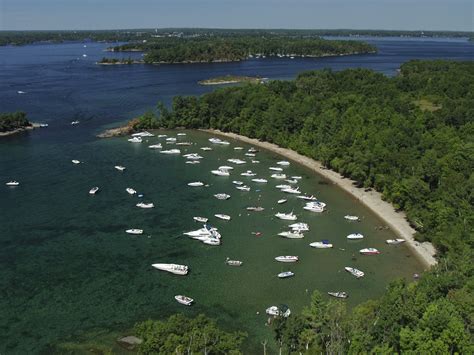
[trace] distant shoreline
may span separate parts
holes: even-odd
[[[198,81],[198,84],[203,85],[223,85],[227,84],[246,83],[257,83],[255,84],[261,83],[268,79],[265,78],[245,76],[241,76],[227,75],[225,76],[217,77],[204,80]]]
[[[249,143],[281,155],[298,163],[308,168],[331,181],[332,183],[348,193],[366,206],[379,217],[401,238],[405,240],[409,247],[413,250],[415,254],[427,268],[437,264],[435,257],[436,251],[434,247],[431,243],[427,242],[419,243],[414,238],[415,231],[409,224],[403,212],[397,212],[390,203],[382,200],[382,195],[374,190],[366,191],[353,185],[354,181],[343,177],[337,172],[324,168],[321,163],[289,149],[283,148],[271,143],[261,141],[232,133],[223,132],[218,130],[202,129],[201,131],[213,134],[219,135]]]
[[[31,125],[14,129],[14,130],[4,132],[0,132],[0,137],[4,137],[14,135],[23,132],[31,130],[38,128],[40,128],[40,124],[38,123],[31,123]]]

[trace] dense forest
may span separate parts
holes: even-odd
[[[402,65],[399,75],[391,78],[367,69],[354,69],[337,72],[326,70],[301,73],[294,81],[273,81],[263,84],[220,89],[200,97],[174,97],[171,111],[159,103],[157,112],[145,113],[136,123],[136,129],[166,127],[211,128],[229,131],[275,143],[321,161],[324,165],[356,181],[357,185],[376,189],[397,208],[405,211],[410,222],[417,230],[416,239],[433,241],[438,251],[439,263],[414,283],[408,284],[402,280],[393,281],[382,298],[364,303],[349,312],[341,301],[325,302],[317,291],[313,296],[311,304],[301,315],[278,321],[274,327],[276,340],[289,352],[359,353],[363,352],[386,353],[400,352],[415,353],[473,353],[474,279],[473,275],[474,239],[474,62],[412,61]]]
[[[17,112],[13,113],[0,113],[0,132],[7,132],[12,131],[16,129],[23,128],[31,125],[31,124],[26,117],[26,113],[22,112]]]

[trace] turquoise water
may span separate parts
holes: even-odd
[[[247,163],[236,167],[231,177],[216,177],[209,172],[221,165],[229,165],[227,158],[245,158],[244,152],[232,149],[237,145],[249,148],[248,144],[232,141],[231,146],[212,146],[214,151],[204,152],[197,148],[210,145],[207,133],[189,131],[177,140],[193,141],[193,146],[180,148],[183,152],[197,152],[205,157],[199,165],[186,164],[182,156],[168,156],[146,148],[161,139],[151,137],[146,144],[131,144],[124,138],[90,141],[77,148],[69,143],[8,146],[8,174],[21,182],[18,188],[1,188],[4,221],[0,227],[2,238],[2,267],[0,311],[4,315],[0,321],[5,338],[2,343],[6,352],[33,352],[65,340],[73,340],[85,332],[97,329],[125,331],[138,320],[163,317],[178,312],[194,315],[202,312],[217,319],[225,326],[248,331],[250,335],[246,348],[252,349],[273,336],[266,323],[265,309],[271,305],[285,303],[296,313],[308,303],[312,290],[345,290],[351,295],[347,301],[351,306],[381,294],[389,281],[397,277],[408,277],[422,268],[405,246],[389,247],[384,241],[395,236],[391,231],[375,229],[384,223],[345,193],[296,163],[285,169],[285,173],[304,177],[299,185],[304,193],[313,194],[328,204],[328,211],[320,214],[303,211],[304,202],[275,189],[281,181],[270,178],[272,165],[283,158],[265,150],[256,154],[260,164]],[[196,215],[209,217],[212,224],[218,227],[223,237],[223,244],[218,247],[206,246],[181,234],[201,226],[191,218]],[[290,240],[275,236],[290,223],[272,217],[277,212],[292,212],[312,227],[303,240]],[[192,271],[187,277],[181,277],[153,270],[151,263],[174,262],[188,265]],[[156,203],[154,209],[145,210],[134,207],[139,199],[128,195],[124,189],[129,186],[144,194],[143,200]],[[269,180],[269,184],[256,184],[239,174],[248,169]],[[173,298],[178,293],[195,298],[195,306],[188,308],[177,304]],[[312,249],[307,244],[327,238],[336,246],[330,250]],[[280,264],[273,259],[279,255],[298,255],[301,261],[296,264]],[[359,281],[343,270],[344,266],[356,266],[367,273]],[[378,256],[359,256],[358,249],[374,246],[383,252]],[[236,179],[248,182],[253,191],[243,192],[236,190],[231,181]],[[366,236],[363,241],[347,242],[345,235],[359,231]],[[245,263],[240,269],[224,265],[226,257],[241,260]],[[344,214],[355,214],[364,218],[359,224],[343,220]],[[280,280],[275,275],[286,270],[295,271],[296,277]],[[143,236],[126,235],[124,229],[139,228],[146,230]],[[212,195],[221,191],[232,195],[228,201],[217,200]],[[211,217],[216,213],[229,214],[233,219],[228,222]],[[247,212],[245,207],[255,205],[265,206],[264,212]],[[200,180],[210,187],[190,188],[186,183]],[[102,188],[96,196],[90,196],[88,192],[93,185]],[[118,163],[128,168],[122,173],[112,168]],[[284,197],[289,199],[285,205],[277,205],[276,201]],[[23,164],[15,164],[16,154],[21,155]],[[84,164],[73,165],[70,159],[80,159]],[[256,231],[263,232],[259,238],[253,235]]]

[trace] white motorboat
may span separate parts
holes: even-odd
[[[252,153],[246,153],[243,155],[250,157],[256,157],[256,154]]]
[[[362,239],[365,237],[362,234],[358,233],[352,233],[347,236],[347,239],[352,240],[357,240]]]
[[[228,221],[232,218],[228,215],[222,214],[215,214],[214,216],[217,218]]]
[[[287,200],[285,199],[281,199],[277,201],[278,204],[282,204],[287,202]]]
[[[287,278],[291,277],[295,275],[294,273],[290,271],[285,271],[287,272],[282,272],[277,275],[280,278]]]
[[[177,133],[177,136],[186,136],[186,133]]]
[[[230,198],[231,196],[227,194],[223,193],[217,193],[219,194],[214,194],[214,197],[220,200],[226,200]]]
[[[171,155],[175,154],[173,155],[181,154],[181,151],[178,149],[171,149],[169,150],[163,150],[159,152],[162,154],[166,154]]]
[[[178,303],[188,306],[191,306],[194,301],[192,298],[182,295],[177,295],[176,294],[175,299]]]
[[[127,140],[131,143],[142,143],[143,140],[142,139],[140,136],[136,136],[138,137],[134,137]]]
[[[236,260],[232,260],[228,257],[227,257],[225,262],[227,265],[234,266],[240,266],[244,263],[242,261]]]
[[[81,162],[79,160],[73,159],[72,162],[74,164],[80,164]]]
[[[10,181],[6,183],[6,186],[19,186],[19,182],[17,181]]]
[[[285,182],[288,182],[290,184],[295,184],[299,181],[298,180],[290,179],[286,179]]]
[[[288,213],[279,213],[281,212],[277,213],[276,212],[275,217],[276,217],[283,220],[288,220],[292,221],[297,220],[297,216],[292,213],[294,212]]]
[[[280,308],[276,306],[272,306],[266,309],[266,314],[270,315],[271,316],[277,317],[281,316],[286,318],[290,316],[292,314],[291,313],[290,309],[286,306],[280,306]]]
[[[286,161],[280,161],[276,163],[277,165],[284,166],[289,166],[290,164],[290,162]]]
[[[200,161],[198,160],[188,160],[184,163],[188,164],[192,164],[192,165],[196,164],[200,164]]]
[[[386,243],[391,245],[395,245],[400,244],[406,241],[403,239],[388,239],[387,241],[386,239]]]
[[[188,153],[190,154],[186,154],[182,156],[189,160],[198,160],[203,159],[203,157],[196,153]]]
[[[150,149],[160,149],[162,148],[162,144],[160,143],[152,145],[150,145],[147,147]]]
[[[295,223],[288,226],[293,230],[300,231],[309,231],[309,225],[306,223],[298,222],[300,223]]]
[[[346,272],[347,271],[357,278],[360,278],[364,276],[365,275],[362,271],[355,268],[349,267],[345,267]]]
[[[223,145],[229,145],[230,143],[226,141],[224,141],[218,138],[210,138],[209,141],[210,142],[214,144]]]
[[[221,176],[230,176],[230,173],[226,170],[222,170],[218,169],[217,170],[213,170],[210,172],[214,175]]]
[[[274,258],[276,259],[275,260],[279,262],[291,263],[299,261],[298,256],[278,256]]]
[[[233,150],[242,150],[245,148],[238,146],[233,148],[235,149]]]
[[[324,212],[324,206],[316,202],[312,202],[314,203],[309,203],[304,206],[303,209],[313,212],[321,213]]]
[[[198,222],[205,223],[208,221],[208,218],[196,216],[197,217],[193,217],[194,221]]]
[[[168,136],[165,134],[160,134],[156,137],[160,138],[164,138]]]
[[[291,179],[300,180],[303,178],[300,176],[291,176]]]
[[[348,298],[348,294],[345,292],[328,292],[327,291],[328,295],[338,298],[340,298],[344,299]]]
[[[211,151],[214,150],[210,147],[201,147],[200,149],[204,151]]]
[[[120,171],[122,171],[126,170],[126,167],[118,165],[114,166],[114,168]]]
[[[281,189],[281,191],[286,193],[293,194],[299,194],[301,193],[299,189],[299,187],[294,188],[292,187],[288,187],[290,188],[285,188]]]
[[[247,170],[246,172],[239,174],[242,176],[252,177],[256,175],[256,173],[254,173],[250,170]]]
[[[213,237],[209,237],[202,240],[200,241],[203,243],[209,245],[214,245],[212,246],[220,245],[221,243],[220,239],[212,238]]]
[[[309,244],[311,247],[321,249],[325,249],[332,248],[333,246],[333,244],[332,244],[327,241],[322,241],[320,242],[314,242]]]
[[[137,191],[132,188],[126,188],[126,192],[131,195],[133,195],[137,193]]]
[[[256,148],[252,147],[248,149],[248,152],[253,153],[259,152],[258,151]]]
[[[136,204],[137,207],[145,209],[154,208],[154,204],[152,203],[148,203],[140,202]]]
[[[257,183],[267,183],[268,181],[268,180],[261,178],[255,178],[253,179],[250,180]]]
[[[196,181],[198,182],[191,182],[187,184],[188,186],[193,187],[199,187],[204,186],[204,183],[200,181]]]
[[[233,163],[237,165],[241,165],[246,163],[246,161],[239,159],[227,159],[227,161]]]
[[[243,185],[245,184],[241,181],[237,181],[236,180],[232,181],[233,184],[239,186]]]
[[[350,215],[346,215],[343,217],[347,220],[352,221],[360,221],[360,218],[358,216]]]
[[[284,170],[283,169],[279,167],[269,167],[269,170],[280,172]]]
[[[264,208],[259,206],[250,206],[246,208],[249,212],[250,211],[260,212],[264,210]]]
[[[94,187],[89,190],[89,194],[94,195],[99,191],[99,187]]]
[[[125,231],[126,233],[135,235],[139,235],[143,234],[143,230],[141,229],[129,229]]]
[[[168,142],[175,142],[178,140],[174,137],[171,137],[164,139]]]
[[[365,248],[363,249],[359,250],[360,254],[367,255],[375,255],[380,254],[380,251],[375,248]]]
[[[182,233],[195,239],[203,240],[207,238],[218,239],[222,238],[221,237],[221,236],[217,229],[208,225],[209,224],[204,224],[203,228],[193,231]]]
[[[151,133],[146,131],[142,131],[144,132],[140,132],[134,133],[130,136],[135,137],[152,137],[155,135]]]
[[[281,185],[276,185],[276,188],[281,190],[286,189],[288,189],[293,188],[289,185],[279,184]]]
[[[80,121],[76,120],[77,121],[73,121],[72,120],[71,125],[76,125],[80,123]]]
[[[312,195],[311,196],[305,195],[300,195],[295,198],[306,200],[309,201],[315,201],[318,199]]]
[[[233,170],[235,169],[231,166],[221,166],[217,169],[220,170],[226,171]]]
[[[251,190],[249,186],[243,185],[245,186],[236,186],[236,189],[243,191],[249,192]]]
[[[193,144],[190,142],[178,142],[177,141],[176,146],[190,146]]]
[[[303,234],[298,231],[286,231],[278,233],[278,235],[289,239],[300,239],[304,238],[304,234]]]
[[[286,179],[286,175],[285,174],[281,174],[277,173],[279,174],[272,174],[271,177],[275,179]]]
[[[258,160],[252,160],[250,161],[254,164],[258,164],[261,162]]]

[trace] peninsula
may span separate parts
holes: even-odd
[[[226,76],[221,76],[204,80],[199,81],[198,84],[203,85],[222,85],[226,84],[247,83],[251,83],[256,84],[264,82],[266,80],[265,78],[245,76],[225,75]]]
[[[12,113],[0,113],[0,136],[6,136],[15,134],[23,131],[27,129],[32,129],[40,125],[36,125],[30,122],[26,117],[26,113],[22,112],[16,112]]]

